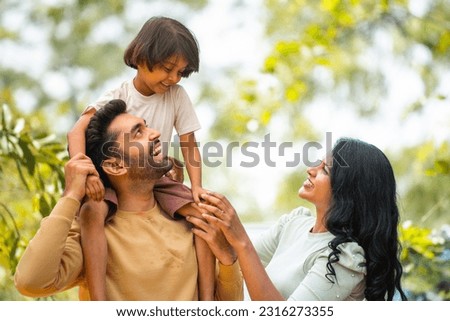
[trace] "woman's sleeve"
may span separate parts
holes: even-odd
[[[364,252],[360,246],[353,242],[342,244],[337,248],[342,252],[339,256],[339,261],[333,264],[334,269],[336,274],[336,278],[332,277],[334,284],[325,277],[328,272],[326,267],[328,259],[329,250],[322,251],[314,261],[306,276],[293,293],[287,300],[306,301],[334,301],[345,300],[364,280],[366,272]]]
[[[23,295],[34,297],[41,297],[55,294],[76,285],[82,272],[83,266],[83,259],[80,241],[80,233],[79,226],[74,219],[76,214],[79,210],[80,204],[77,200],[71,198],[63,197],[58,202],[49,216],[43,219],[40,227],[33,239],[29,243],[25,251],[18,264],[14,278],[16,287]]]
[[[283,228],[285,224],[289,219],[289,214],[284,214],[286,215],[281,216],[278,221],[267,230],[263,232],[260,236],[256,238],[253,244],[258,255],[264,267],[268,265],[272,258],[278,246],[280,236]]]

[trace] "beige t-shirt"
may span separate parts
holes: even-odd
[[[108,243],[108,254],[106,284],[108,300],[119,300],[123,301],[136,300],[198,300],[197,277],[198,271],[192,232],[185,220],[173,220],[157,207],[143,212],[125,212],[119,210],[111,222],[104,227]],[[90,300],[84,273],[79,223],[74,219],[81,205],[78,201],[68,197],[63,197],[58,202],[50,215],[42,220],[41,226],[35,236],[30,242],[17,267],[15,275],[15,286],[25,296],[40,297],[49,296],[75,286],[80,286],[80,300]],[[242,277],[239,271],[239,266],[237,262],[231,266],[224,266],[219,263],[216,283],[215,300],[242,300]]]
[[[162,94],[154,94],[149,96],[145,96],[138,92],[135,87],[131,79],[122,83],[120,87],[107,92],[103,95],[95,102],[89,105],[84,112],[92,108],[99,109],[112,99],[123,99],[127,105],[127,112],[146,120],[148,126],[157,130],[161,133],[160,140],[163,144],[164,155],[166,155],[171,146],[165,144],[170,144],[174,128],[179,136],[196,131],[201,128],[200,124],[192,104],[184,88],[179,85],[174,85],[170,87],[168,91]]]

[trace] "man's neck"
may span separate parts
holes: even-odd
[[[146,211],[153,208],[155,206],[156,202],[153,191],[153,186],[149,184],[145,186],[134,186],[129,188],[125,188],[117,191],[118,205],[118,209],[120,210],[133,212]]]

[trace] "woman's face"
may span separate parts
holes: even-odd
[[[332,195],[331,188],[330,174],[331,170],[330,166],[326,164],[324,159],[318,166],[314,167],[308,167],[307,171],[308,177],[303,184],[299,190],[299,196],[304,199],[312,203],[317,207],[327,210],[330,204]]]

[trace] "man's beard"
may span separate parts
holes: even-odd
[[[165,174],[171,169],[173,165],[168,157],[164,157],[160,160],[155,160],[152,156],[148,155],[140,155],[132,156],[125,154],[125,163],[128,164],[128,173],[130,180],[135,181],[143,181],[156,180],[160,178]]]

